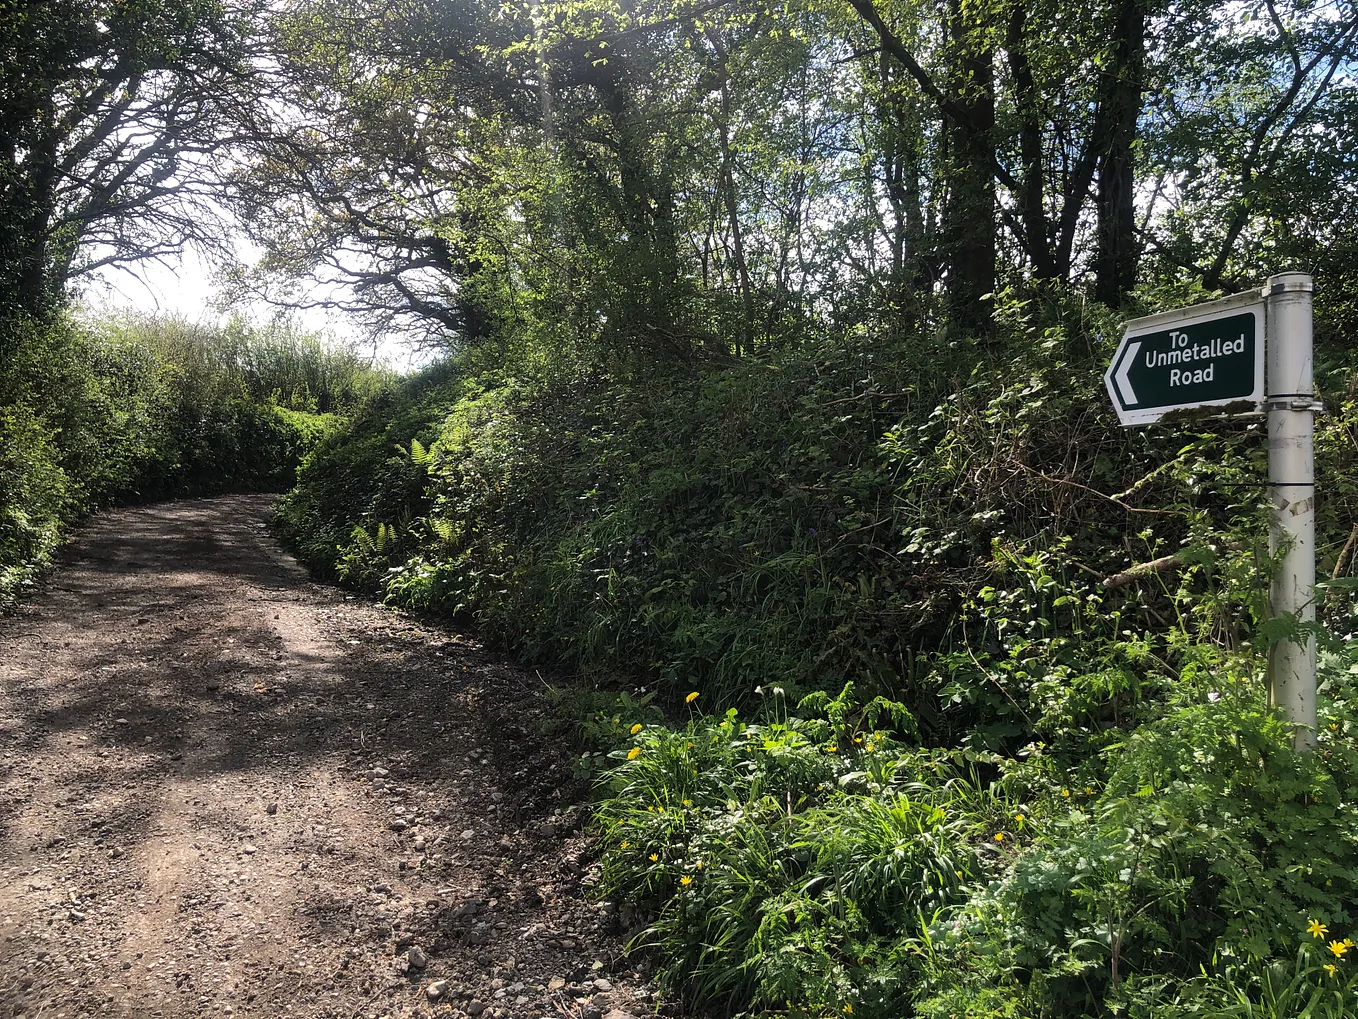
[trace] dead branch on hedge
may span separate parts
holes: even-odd
[[[1117,498],[1075,481],[1068,479],[1056,478],[1034,468],[1018,463],[1020,468],[1052,484],[1068,487],[1073,487],[1116,505],[1128,512],[1154,515],[1173,516],[1183,516],[1181,511],[1156,508],[1134,507]]]
[[[1139,578],[1168,572],[1183,563],[1180,555],[1172,554],[1155,560],[1135,565],[1128,569],[1104,578],[1102,585],[1106,590],[1116,590],[1127,586]]]

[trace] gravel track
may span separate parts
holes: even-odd
[[[587,815],[565,751],[541,735],[545,683],[487,653],[476,642],[311,582],[266,532],[269,497],[235,496],[104,512],[78,534],[45,588],[0,624],[0,1016],[38,1016],[561,1017],[677,1015],[622,957],[614,908],[587,895],[596,872],[581,828]]]

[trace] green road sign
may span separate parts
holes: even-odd
[[[1176,410],[1248,403],[1247,411],[1257,411],[1263,400],[1265,301],[1259,290],[1216,301],[1130,321],[1103,380],[1122,425],[1149,424]]]

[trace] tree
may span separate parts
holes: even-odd
[[[1146,71],[1145,66],[1146,0],[1117,0],[1110,11],[1111,45],[1099,90],[1098,109],[1092,149],[1098,156],[1097,234],[1094,264],[1096,298],[1111,307],[1119,307],[1136,284],[1138,243],[1135,233],[1135,177],[1134,152],[1138,138]]]
[[[1147,200],[1141,229],[1162,273],[1190,272],[1211,289],[1238,288],[1278,269],[1281,253],[1303,265],[1352,233],[1349,216],[1341,210],[1354,185],[1358,86],[1350,72],[1358,52],[1358,9],[1346,1],[1316,4],[1257,0],[1224,13],[1214,5],[1180,7],[1158,27],[1159,44],[1150,57],[1159,80],[1147,115],[1151,124],[1144,134]]]
[[[942,233],[953,317],[964,330],[981,336],[989,330],[988,294],[995,289],[996,232],[1007,228],[1023,252],[1036,279],[1068,284],[1076,270],[1076,241],[1092,202],[1096,216],[1095,291],[1107,303],[1118,304],[1135,281],[1137,244],[1133,227],[1135,194],[1133,158],[1144,89],[1145,0],[1117,0],[1109,6],[1014,2],[971,4],[950,0],[937,30],[919,33],[920,51],[888,23],[874,0],[849,1],[937,111],[946,142],[943,185],[949,196]],[[945,38],[941,52],[931,53],[930,37]],[[997,185],[1007,192],[1006,201],[998,201]],[[997,77],[996,66],[1003,66],[1008,76]]]
[[[1144,276],[1146,250],[1160,272],[1197,272],[1213,287],[1231,278],[1241,250],[1272,231],[1283,192],[1325,198],[1344,171],[1327,169],[1321,139],[1348,139],[1345,74],[1355,35],[1349,0],[1284,9],[1277,0],[1225,7],[1217,0],[982,0],[925,5],[905,0],[795,0],[777,10],[743,0],[562,0],[513,7],[470,0],[288,0],[269,9],[269,58],[256,64],[261,98],[237,133],[243,157],[231,179],[234,208],[266,256],[239,285],[287,303],[324,303],[363,313],[377,329],[398,325],[441,342],[543,342],[562,352],[583,344],[651,355],[761,354],[772,338],[847,328],[914,332],[939,325],[938,298],[954,331],[992,339],[991,295],[1009,285],[1084,289],[1108,305],[1120,305]],[[1241,22],[1218,29],[1224,11]]]
[[[224,232],[216,228],[210,168],[230,138],[228,113],[241,99],[249,73],[246,58],[252,11],[211,0],[197,0],[171,5],[116,1],[39,0],[27,3],[0,3],[0,306],[37,315],[60,303],[70,280],[105,266],[129,266],[178,251],[186,242],[219,247]]]
[[[850,0],[851,5],[879,36],[882,47],[911,76],[924,94],[932,100],[942,121],[944,138],[942,187],[946,188],[942,241],[952,321],[962,332],[989,337],[992,331],[991,302],[995,284],[995,171],[997,166],[993,133],[995,127],[994,50],[982,9],[956,0],[949,0],[943,26],[947,37],[944,59],[944,85],[940,85],[898,33],[888,25],[872,0]]]
[[[253,272],[236,271],[236,291],[299,307],[332,306],[366,319],[375,331],[413,326],[421,333],[457,333],[473,339],[490,335],[495,299],[481,300],[476,291],[477,274],[505,254],[497,249],[492,230],[505,201],[494,153],[504,151],[506,127],[536,106],[532,90],[520,75],[493,70],[478,50],[494,29],[474,5],[407,3],[385,8],[342,2],[299,2],[278,7],[265,22],[271,63],[245,129],[240,163],[230,178],[230,201],[250,239],[264,250]]]

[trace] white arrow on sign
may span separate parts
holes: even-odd
[[[1115,383],[1124,402],[1128,405],[1135,405],[1138,401],[1129,377],[1130,371],[1135,362],[1141,344],[1138,340],[1129,345],[1118,370],[1114,376]]]

